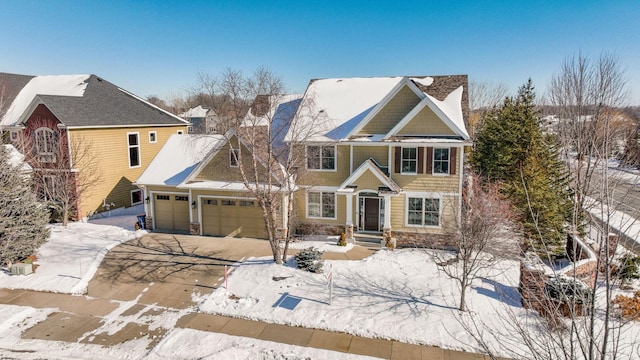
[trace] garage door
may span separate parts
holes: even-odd
[[[217,236],[247,237],[258,238],[266,238],[261,208],[257,206],[256,201],[240,199],[207,198],[202,200],[201,206],[202,212],[202,227],[204,235]]]
[[[154,198],[155,226],[158,229],[185,231],[189,231],[190,226],[189,215],[189,199],[187,195],[161,194],[155,194]]]

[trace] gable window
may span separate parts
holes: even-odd
[[[307,169],[318,170],[334,170],[336,169],[335,165],[336,161],[335,156],[335,146],[307,146]]]
[[[335,219],[336,215],[335,210],[335,193],[331,192],[307,192],[307,216],[311,218],[330,218]]]
[[[193,133],[193,126],[188,126],[187,129],[187,133]]]
[[[235,149],[231,148],[230,150],[229,148],[229,166],[232,167],[238,167],[239,153],[239,149]]]
[[[143,201],[143,193],[141,189],[131,190],[131,206],[141,204]]]
[[[157,141],[157,135],[156,131],[150,131],[149,134],[149,143],[156,143]]]
[[[428,226],[440,226],[440,200],[436,198],[418,198],[410,197],[408,199],[407,214],[407,225]]]
[[[402,148],[401,169],[401,174],[417,174],[418,157],[418,153],[417,148]]]
[[[449,165],[450,159],[449,148],[434,148],[433,153],[433,174],[449,174]]]
[[[13,142],[18,141],[18,134],[20,134],[16,131],[11,131],[10,134],[10,140]]]
[[[129,168],[138,167],[141,165],[140,160],[140,152],[139,133],[127,133],[128,140],[129,162]]]
[[[184,133],[183,130],[177,130],[177,134],[180,135],[182,135]]]
[[[36,149],[38,156],[38,161],[47,163],[50,162],[55,162],[55,155],[54,153],[56,145],[57,135],[52,129],[46,127],[42,127],[35,130],[35,141]]]

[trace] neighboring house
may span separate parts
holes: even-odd
[[[7,106],[5,114],[0,120],[0,128],[5,135],[3,141],[12,143],[24,153],[35,174],[43,175],[44,183],[40,185],[45,189],[60,173],[75,174],[74,186],[79,187],[86,174],[92,173],[97,179],[86,191],[80,193],[74,205],[78,219],[96,212],[143,203],[142,191],[131,183],[139,176],[171,135],[185,133],[188,125],[186,121],[163,110],[95,75],[30,76],[0,73],[0,83],[3,88]],[[90,157],[90,161],[80,162],[80,153]]]
[[[285,139],[299,151],[306,151],[306,173],[296,180],[301,190],[297,192],[298,232],[339,234],[344,231],[350,239],[354,232],[381,234],[386,238],[396,238],[399,245],[446,245],[447,226],[454,226],[459,217],[463,184],[463,163],[464,147],[472,144],[464,123],[468,115],[467,76],[435,76],[431,77],[396,77],[332,79],[312,80],[306,91],[291,128]]]
[[[248,143],[240,139],[235,132],[231,130],[224,135],[192,135],[171,137],[149,166],[135,183],[145,191],[147,224],[152,229],[189,232],[198,235],[248,237],[267,238],[261,207],[243,181],[238,160],[242,160],[242,168],[248,174],[253,174],[252,150],[265,144],[261,139]],[[301,95],[294,96],[286,95],[271,98],[270,106],[261,110],[250,109],[241,130],[252,129],[261,136],[268,133],[261,128],[272,122],[274,142],[284,145],[282,140],[299,103]],[[271,185],[266,185],[268,173],[266,163],[258,160],[257,164],[261,180],[260,186],[273,186],[273,193],[285,203],[289,195],[282,187],[282,169],[276,164]],[[287,228],[287,216],[279,216],[279,229]],[[245,133],[246,139],[251,134]]]
[[[221,123],[222,120],[220,118],[213,109],[204,108],[201,104],[196,107],[192,108],[181,114],[179,116],[189,122],[191,125],[188,130],[189,133],[196,134],[223,134],[225,130]]]

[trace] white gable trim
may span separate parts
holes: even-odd
[[[397,185],[390,183],[387,178],[381,176],[379,168],[375,168],[375,166],[369,159],[360,165],[339,187],[339,191],[346,192],[347,186],[351,184],[360,177],[369,169],[380,182],[391,189],[395,188]]]
[[[425,107],[429,107],[436,115],[439,118],[456,134],[460,136],[465,140],[470,140],[469,136],[452,121],[432,99],[430,95],[426,95],[405,117],[384,136],[383,140],[388,140],[392,136],[396,135],[401,130],[422,111]]]
[[[409,78],[403,77],[395,87],[369,112],[364,119],[363,119],[347,134],[346,139],[356,134],[374,118],[400,91],[404,86],[408,86],[420,99],[426,98],[426,94],[419,89]]]

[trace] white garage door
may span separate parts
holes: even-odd
[[[185,231],[189,231],[190,226],[189,215],[189,199],[187,195],[163,194],[155,194],[154,198],[155,226],[156,229],[172,230]]]
[[[257,206],[257,202],[252,200],[240,199],[206,198],[201,200],[202,218],[202,227],[204,235],[260,238],[266,238],[261,208]]]

